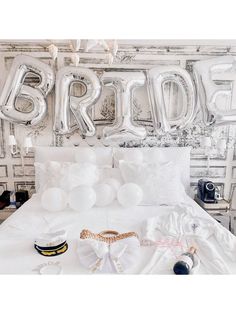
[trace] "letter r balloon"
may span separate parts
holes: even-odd
[[[79,129],[80,129],[82,135],[87,136],[94,136],[96,131],[94,124],[88,112],[91,107],[96,103],[100,96],[101,92],[101,84],[96,74],[91,70],[86,68],[70,66],[67,66],[60,69],[57,74],[56,85],[56,93],[55,114],[54,131],[59,134],[67,134]],[[85,94],[80,97],[70,95],[70,90],[73,83],[75,82],[83,84],[86,88]],[[71,118],[71,112],[76,120],[75,124],[72,123]]]

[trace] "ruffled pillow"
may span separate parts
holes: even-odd
[[[59,187],[59,183],[62,177],[67,173],[68,173],[68,170],[72,163],[70,162],[49,161],[45,163],[35,162],[34,164],[37,174],[38,174],[39,184],[38,192],[41,193],[47,189],[53,187]]]
[[[76,187],[80,185],[92,186],[99,181],[99,173],[98,169],[96,165],[91,163],[80,163],[82,164],[77,163],[65,162],[50,161],[45,163],[41,163],[35,162],[34,164],[38,174],[39,180],[39,193],[41,193],[47,189],[53,187],[57,187],[61,188],[66,191],[69,191]]]

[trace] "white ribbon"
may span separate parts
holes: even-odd
[[[57,58],[58,54],[58,47],[53,44],[52,44],[47,47],[50,54],[54,62]]]

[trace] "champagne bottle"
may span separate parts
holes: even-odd
[[[174,273],[178,275],[189,275],[194,263],[194,253],[196,252],[196,248],[192,246],[187,252],[182,254],[179,258],[179,259],[175,264],[173,268]]]

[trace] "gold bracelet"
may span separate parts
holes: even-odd
[[[90,231],[86,229],[83,229],[80,234],[80,238],[83,239],[88,239],[88,238],[97,240],[105,242],[109,244],[116,242],[116,241],[131,237],[135,237],[134,236],[138,238],[138,237],[137,233],[133,232],[129,232],[121,234],[120,234],[116,231],[110,230],[106,230],[101,232],[97,234],[93,233]],[[109,236],[110,235],[112,236]]]

